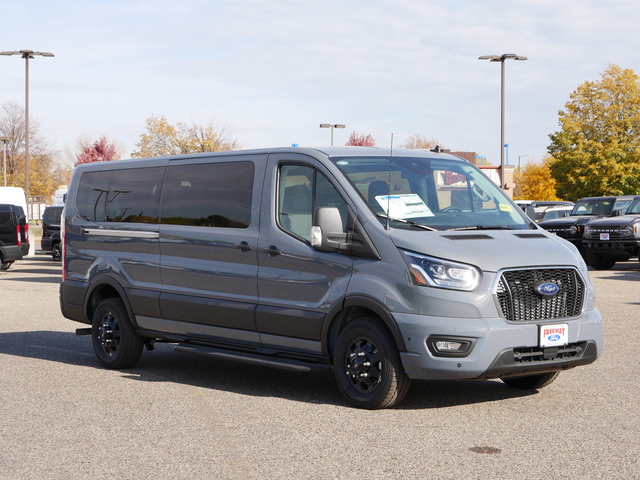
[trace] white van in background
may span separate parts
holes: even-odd
[[[0,203],[5,204],[10,204],[20,206],[27,212],[27,205],[25,193],[23,188],[17,187],[0,187]]]
[[[63,186],[55,191],[53,197],[53,201],[52,206],[64,206],[65,201],[67,192],[67,186]]]

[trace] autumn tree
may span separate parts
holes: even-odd
[[[375,146],[375,142],[374,138],[370,135],[365,135],[363,134],[359,135],[354,131],[350,136],[345,146]]]
[[[25,110],[19,105],[12,102],[7,102],[0,107],[0,137],[6,138],[6,185],[25,188]],[[30,117],[29,140],[29,191],[30,196],[41,196],[48,198],[51,192],[62,182],[67,180],[61,176],[56,159],[56,155],[49,143],[40,135],[38,121]],[[4,186],[3,168],[0,168],[0,184]]]
[[[429,150],[434,148],[438,146],[442,147],[442,144],[438,140],[434,138],[428,139],[424,136],[420,134],[416,133],[407,138],[406,143],[401,147],[409,149],[422,149]]]
[[[588,81],[579,86],[571,95],[563,111],[559,111],[560,130],[550,135],[551,143],[548,150],[554,159],[550,164],[551,174],[557,183],[557,192],[560,197],[573,201],[586,196],[634,194],[640,193],[640,78],[631,69],[623,69],[615,65],[609,65],[598,81]]]
[[[551,176],[550,164],[554,159],[548,155],[539,162],[530,162],[522,169],[517,169],[514,174],[514,181],[516,184],[514,195],[514,199],[541,200],[551,201],[552,200],[559,200],[556,194],[556,180]]]
[[[78,141],[78,147],[79,153],[75,154],[76,160],[75,165],[104,161],[110,161],[122,159],[122,154],[124,150],[123,146],[111,141],[107,137],[103,136],[96,141],[92,141],[87,138],[80,138]]]
[[[190,124],[179,122],[175,126],[170,124],[166,117],[153,115],[147,119],[147,132],[142,134],[137,144],[138,150],[133,153],[132,157],[147,157],[184,154],[190,153],[222,151],[238,149],[240,145],[237,141],[230,138],[229,130],[226,126],[218,124],[212,120],[205,124],[201,124],[194,122]]]

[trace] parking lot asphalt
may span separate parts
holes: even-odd
[[[0,479],[355,479],[546,479],[569,478],[594,479],[640,479],[640,404],[638,400],[640,363],[640,262],[621,262],[609,271],[589,271],[597,291],[597,305],[604,317],[604,355],[594,364],[562,372],[554,383],[539,391],[516,391],[499,382],[414,381],[405,401],[395,408],[381,411],[358,410],[345,405],[330,373],[295,373],[175,353],[172,345],[160,344],[154,351],[145,351],[137,367],[119,372],[101,368],[93,354],[90,337],[73,334],[81,326],[62,317],[57,299],[61,265],[40,251],[0,273]]]

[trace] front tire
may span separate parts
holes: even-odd
[[[349,322],[339,334],[334,351],[334,372],[339,389],[349,404],[359,408],[370,409],[380,409],[394,406],[403,399],[409,388],[410,380],[403,370],[398,351],[391,336],[384,326],[376,318],[364,318]]]
[[[120,298],[110,298],[101,302],[95,310],[92,323],[92,341],[94,350],[98,359],[103,366],[112,369],[122,369],[129,368],[136,364],[141,355],[144,343],[134,330],[123,302]]]
[[[558,376],[560,372],[556,371],[541,374],[510,378],[502,378],[503,383],[513,388],[530,390],[531,389],[540,389],[552,383]]]
[[[596,270],[606,270],[611,269],[615,265],[616,261],[612,258],[599,255],[592,253],[587,253],[587,264],[592,267]]]

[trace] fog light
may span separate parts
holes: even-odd
[[[442,357],[465,357],[469,355],[475,346],[476,340],[475,338],[465,337],[430,336],[426,342],[428,348],[432,355]]]
[[[443,341],[439,341],[435,342],[436,349],[439,351],[459,351],[460,349],[463,345],[461,342],[455,342],[447,341],[441,340]]]

